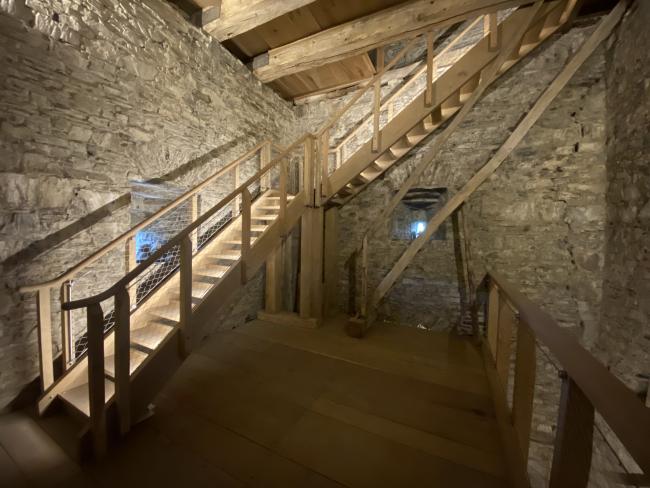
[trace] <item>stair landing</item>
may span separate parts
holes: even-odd
[[[450,335],[400,327],[376,327],[361,341],[345,336],[342,319],[330,321],[318,329],[305,329],[259,321],[252,322],[235,330],[215,334],[187,359],[156,399],[156,415],[134,427],[125,441],[111,450],[105,462],[83,468],[85,474],[104,483],[120,483],[131,486],[147,472],[147,484],[181,483],[187,486],[301,486],[398,487],[407,486],[478,487],[507,486],[504,462],[486,377],[479,349],[466,339]]]

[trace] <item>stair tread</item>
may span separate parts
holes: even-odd
[[[252,215],[250,219],[254,220],[273,221],[276,220],[278,216],[269,214],[265,215],[262,214]]]
[[[73,407],[86,417],[90,417],[89,394],[89,386],[87,382],[81,385],[62,392],[59,396],[67,403]],[[105,402],[109,402],[112,398],[115,392],[115,385],[113,381],[108,378],[105,378]]]
[[[216,253],[210,256],[217,259],[228,260],[236,260],[240,259],[242,253],[238,252],[229,252],[223,251],[225,252]]]
[[[144,361],[147,358],[148,354],[140,350],[131,347],[130,352],[130,374],[132,374]],[[106,374],[114,378],[115,374],[115,359],[114,355],[110,355],[105,358],[105,370]]]
[[[144,327],[131,331],[131,342],[141,345],[151,350],[155,350],[166,337],[173,331],[172,327],[153,322],[151,322]]]

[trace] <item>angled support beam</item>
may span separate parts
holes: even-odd
[[[555,78],[492,158],[439,210],[427,224],[425,232],[415,239],[380,283],[373,295],[370,306],[374,308],[389,291],[417,253],[425,244],[444,221],[481,186],[486,179],[494,173],[521,141],[576,72],[604,39],[608,37],[621,18],[627,7],[627,0],[621,0],[608,16],[603,19],[595,30],[561,71]]]
[[[253,29],[263,24],[292,11],[310,4],[315,0],[219,0],[220,12],[217,17],[202,25],[207,32],[220,41],[226,40]]]
[[[208,6],[194,12],[191,16],[191,23],[197,27],[203,27],[219,19],[221,12],[221,0],[215,0],[214,5]]]
[[[440,28],[454,24],[487,12],[494,12],[501,9],[519,6],[530,2],[530,0],[438,0],[413,0],[340,25],[339,25],[286,45],[271,50],[255,58],[253,62],[254,73],[262,82],[268,82],[284,76],[327,64],[358,54],[363,53],[396,40],[412,37],[432,28]]]
[[[402,185],[384,209],[381,215],[369,229],[364,237],[364,242],[380,228],[409,190],[420,178],[423,173],[434,160],[439,151],[455,131],[462,123],[487,88],[497,76],[500,68],[509,55],[520,43],[521,39],[527,31],[530,25],[535,19],[542,6],[542,1],[538,0],[536,4],[529,8],[519,27],[508,40],[502,51],[481,74],[481,80],[479,85],[454,118],[442,132],[437,136],[432,145],[416,168]],[[364,302],[367,308],[362,311],[362,315],[366,316],[368,309],[365,297]],[[366,269],[361,273],[367,273]]]

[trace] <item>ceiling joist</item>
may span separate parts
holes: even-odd
[[[205,30],[220,41],[226,40],[248,31],[285,14],[314,2],[316,0],[220,0],[219,17],[202,25]]]
[[[430,28],[447,26],[481,14],[530,3],[530,0],[413,0],[331,28],[283,46],[276,48],[256,57],[253,62],[253,71],[261,81],[268,82],[284,76],[337,61],[353,55],[365,52],[377,47],[402,38],[418,34]]]

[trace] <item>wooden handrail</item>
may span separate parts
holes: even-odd
[[[82,269],[92,264],[119,245],[135,235],[138,231],[150,224],[161,216],[183,203],[216,179],[230,171],[235,167],[249,158],[267,144],[272,144],[271,140],[265,140],[255,146],[240,157],[219,170],[211,176],[195,187],[191,189],[141,222],[107,244],[90,256],[86,258],[71,268],[58,277],[46,282],[33,285],[23,286],[19,288],[20,293],[37,291],[44,288],[59,286],[64,282],[70,279]]]
[[[319,137],[336,124],[339,120],[370,88],[374,86],[375,82],[381,79],[381,77],[409,52],[414,48],[416,39],[422,34],[418,34],[410,39],[408,44],[387,64],[374,76],[363,85],[363,89],[359,90],[347,103],[333,114],[315,135]]]
[[[420,65],[407,81],[395,91],[387,96],[385,100],[381,104],[382,109],[391,103],[409,87],[426,71],[427,65],[426,61],[421,61]],[[453,38],[453,40],[438,53],[434,58],[434,62],[444,55],[453,47],[481,20],[483,16],[478,16],[474,21],[461,32]],[[364,125],[370,121],[372,114],[370,114],[345,136],[333,150],[333,152],[338,150],[352,138],[360,129]]]
[[[267,165],[252,176],[209,210],[187,226],[162,246],[149,256],[149,258],[142,262],[107,290],[96,295],[82,299],[62,304],[62,309],[66,310],[70,310],[87,307],[93,304],[102,302],[111,297],[122,287],[126,286],[134,279],[172,248],[180,244],[183,239],[189,236],[192,232],[229,203],[246,189],[251,184],[263,176],[276,165],[280,164],[283,159],[307,139],[314,136],[311,134],[306,134],[292,144]]]
[[[617,436],[645,474],[650,473],[650,449],[647,442],[650,437],[650,411],[630,390],[590,353],[580,345],[574,336],[559,326],[555,320],[542,310],[496,272],[488,271],[489,278],[516,308],[522,321],[530,327],[539,341],[546,346],[570,377],[580,388]]]

